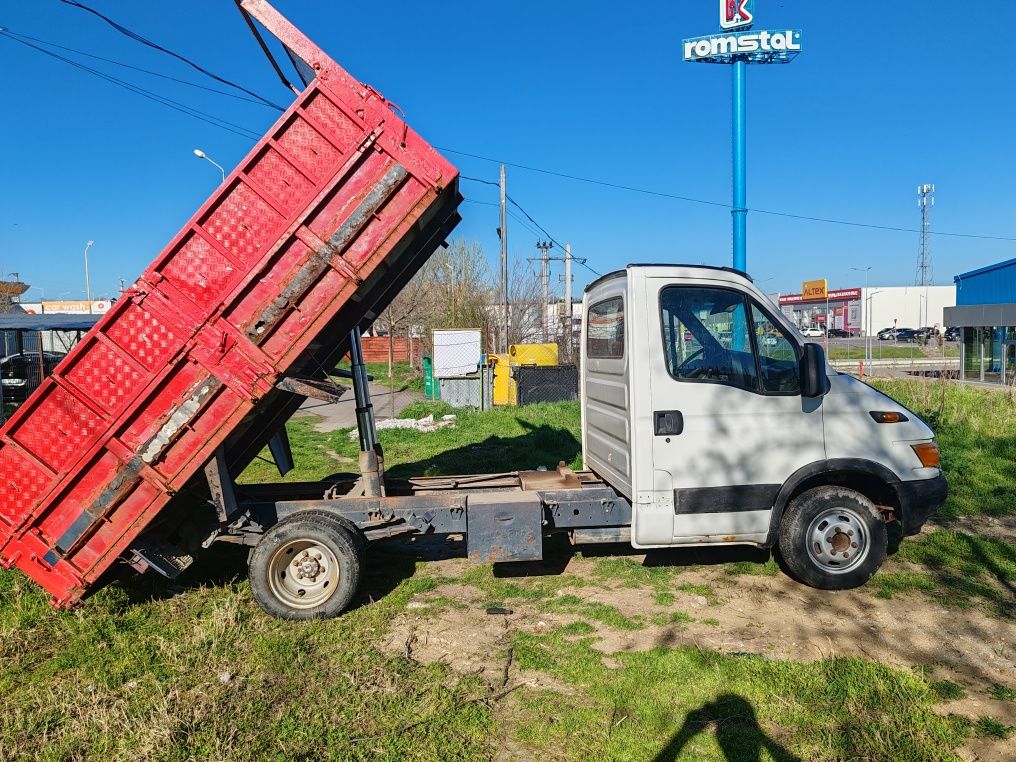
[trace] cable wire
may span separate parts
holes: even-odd
[[[31,36],[14,32],[9,29],[3,29],[7,34],[19,40],[28,40],[47,47],[54,48],[115,65],[188,86],[260,106],[266,106],[263,102],[259,100],[223,90],[211,87],[139,67],[119,61],[72,48]]]
[[[58,0],[64,4],[81,9],[96,16],[104,21],[118,32],[140,43],[171,56],[190,66],[196,70],[217,81],[241,91],[257,99],[266,105],[281,111],[285,111],[285,107],[281,106],[238,84],[222,77],[208,70],[182,55],[152,41],[120,24],[96,10],[76,0]]]
[[[733,209],[732,205],[725,203],[675,194],[574,175],[529,165],[505,161],[473,153],[459,151],[451,148],[435,146],[438,150],[449,153],[556,177],[625,191],[728,209]],[[747,211],[761,214],[821,223],[897,232],[920,233],[920,229],[885,225],[813,216],[749,207]],[[1014,242],[1016,237],[939,231],[928,231],[932,235],[962,238]],[[497,184],[486,181],[478,181],[488,184]]]
[[[152,92],[121,79],[117,78],[31,43],[17,38],[1,29],[0,34],[12,41],[30,48],[97,77],[182,113],[206,123],[245,138],[258,140],[261,136],[246,128],[176,101]]]

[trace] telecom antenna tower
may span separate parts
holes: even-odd
[[[921,213],[921,228],[917,268],[916,285],[924,287],[925,291],[924,300],[924,312],[923,323],[927,325],[928,313],[928,288],[931,284],[933,276],[930,241],[930,208],[934,206],[934,196],[935,188],[934,184],[922,184],[917,187],[918,201],[918,206]]]

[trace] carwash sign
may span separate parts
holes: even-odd
[[[719,0],[719,22],[722,33],[683,40],[683,59],[690,62],[730,64],[732,69],[733,177],[733,202],[732,206],[733,238],[733,267],[746,272],[746,64],[789,63],[801,50],[802,32],[794,29],[752,30],[755,19],[754,0]]]

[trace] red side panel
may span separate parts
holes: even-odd
[[[0,431],[0,561],[17,566],[53,594],[56,605],[69,605],[81,596],[241,425],[261,436],[250,413],[276,415],[275,382],[327,342],[335,343],[336,325],[355,324],[385,298],[386,289],[364,285],[379,267],[389,268],[410,249],[425,258],[457,219],[457,171],[403,123],[373,89],[359,84],[261,0],[246,0],[244,6],[317,71],[317,77],[127,292]],[[245,447],[259,446],[256,436]]]

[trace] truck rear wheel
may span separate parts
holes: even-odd
[[[248,563],[251,588],[256,601],[266,613],[279,618],[300,620],[335,617],[346,608],[358,590],[365,563],[365,541],[339,519],[321,511],[298,513],[282,521],[265,533],[252,552]]]
[[[883,564],[887,551],[887,533],[885,521],[870,500],[858,492],[841,487],[825,486],[815,488],[803,493],[792,501],[784,513],[779,532],[778,549],[786,570],[797,580],[811,587],[830,590],[848,589],[863,585]]]

